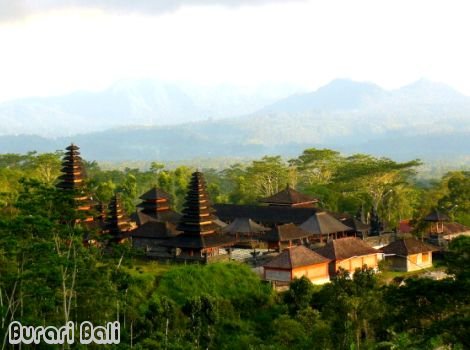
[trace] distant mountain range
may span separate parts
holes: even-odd
[[[86,158],[98,160],[175,160],[199,157],[256,157],[268,154],[296,155],[306,147],[329,147],[349,153],[362,152],[402,159],[416,158],[431,159],[455,158],[464,161],[470,161],[470,98],[442,84],[421,80],[396,90],[385,90],[376,85],[345,80],[336,80],[314,92],[293,94],[284,98],[273,98],[287,92],[280,88],[251,95],[230,89],[218,91],[184,89],[142,81],[117,85],[102,93],[80,93],[58,98],[23,100],[0,105],[0,118],[5,134],[13,134],[20,122],[30,126],[32,136],[0,136],[0,152],[50,151],[63,148],[72,141],[80,145]],[[63,128],[62,136],[77,129],[80,133],[73,136],[45,138],[50,127]],[[95,118],[92,129],[87,126]],[[49,118],[43,114],[50,113],[54,118]],[[110,125],[119,127],[106,130]]]
[[[181,123],[223,118],[252,113],[271,103],[296,91],[295,87],[283,85],[250,87],[246,88],[227,85],[211,86],[199,86],[183,83],[172,83],[146,79],[142,80],[124,80],[116,83],[104,91],[94,92],[79,91],[64,96],[27,98],[0,103],[0,122],[2,126],[0,135],[25,134],[33,134],[46,137],[57,137],[97,131],[126,126],[154,126],[173,125]]]

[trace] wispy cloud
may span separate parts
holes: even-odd
[[[295,1],[306,1],[304,0],[13,0],[11,1],[8,0],[4,1],[0,1],[0,21],[14,21],[35,14],[55,10],[60,10],[68,8],[92,8],[117,13],[130,13],[159,14],[174,11],[185,6],[199,6],[210,5],[230,7],[249,6],[256,6],[274,3],[285,3]]]

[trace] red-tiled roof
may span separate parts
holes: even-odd
[[[399,232],[404,233],[409,233],[413,231],[414,229],[414,227],[410,224],[410,220],[403,220],[399,222]]]
[[[468,227],[462,224],[455,222],[451,222],[453,223],[443,223],[443,233],[446,234],[452,234],[457,233],[470,232],[470,227]]]
[[[333,240],[329,242],[323,247],[316,249],[315,248],[315,252],[329,259],[334,260],[341,260],[351,258],[357,256],[362,256],[366,255],[375,254],[379,252],[368,245],[363,240],[353,237],[344,238]]]
[[[438,250],[436,247],[432,246],[414,238],[404,239],[395,241],[386,246],[381,249],[383,253],[388,254],[393,254],[405,256],[415,254],[426,252],[434,251]]]
[[[295,246],[297,247],[292,247],[285,250],[264,266],[266,268],[270,268],[291,269],[299,267],[312,265],[324,263],[328,263],[330,260],[320,255],[309,249],[304,246]]]

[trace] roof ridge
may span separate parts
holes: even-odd
[[[402,241],[406,252],[409,252],[410,251],[410,247],[409,249],[407,242],[409,239],[405,238],[406,239],[400,240]]]
[[[290,248],[292,248],[291,246],[288,250],[287,256],[288,256],[289,265],[292,269],[294,266],[293,267],[294,263],[293,265],[292,254],[292,249]]]

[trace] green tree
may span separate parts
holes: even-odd
[[[327,149],[322,149],[310,148],[303,151],[303,152],[298,158],[290,160],[290,164],[295,165],[298,169],[302,180],[307,186],[318,185],[324,185],[330,183],[337,170],[337,168],[342,159],[339,152]]]

